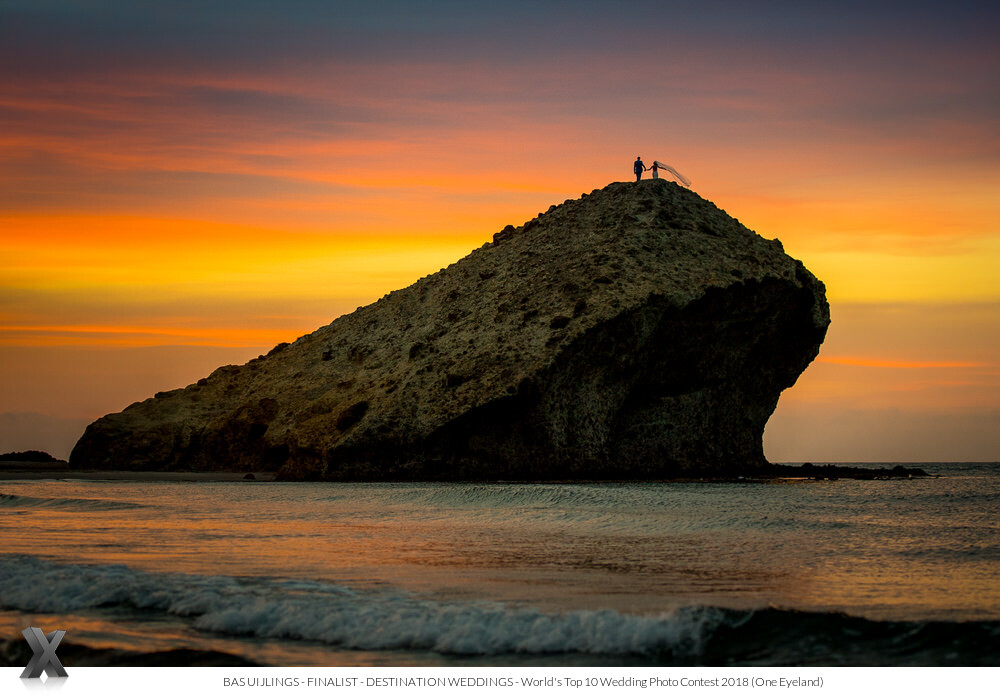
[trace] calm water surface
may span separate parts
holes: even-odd
[[[911,638],[930,627],[935,640],[921,640],[893,659],[935,663],[962,656],[964,636],[981,646],[1000,638],[1000,465],[922,465],[943,478],[893,481],[785,481],[769,483],[541,484],[407,484],[12,481],[0,483],[0,626],[13,638],[26,621],[68,625],[76,642],[148,651],[177,646],[224,650],[266,663],[431,664],[480,660],[487,663],[658,662],[812,662],[830,653],[822,638],[832,633],[867,637],[890,631]],[[842,662],[879,662],[862,640]],[[789,638],[787,645],[752,646],[769,627]]]

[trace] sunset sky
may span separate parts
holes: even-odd
[[[881,461],[1000,460],[1000,5],[981,2],[500,2],[114,1],[5,0],[0,7],[0,451],[35,448],[65,457],[87,422],[159,391],[189,384],[223,363],[241,363],[463,257],[507,224],[520,224],[553,204],[630,177],[635,155],[670,163],[693,180],[692,188],[765,237],[778,239],[827,285],[834,320],[819,358],[784,395],[765,435],[765,454],[774,461]]]

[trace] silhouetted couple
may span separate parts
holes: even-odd
[[[652,172],[652,179],[659,179],[659,170],[664,169],[674,176],[686,187],[690,187],[691,181],[672,167],[659,161],[655,161],[651,167],[647,168],[638,156],[634,164],[634,172],[636,176],[636,182],[640,180],[643,172],[648,170]]]
[[[647,168],[641,160],[641,157],[637,157],[634,166],[634,172],[636,176],[636,181],[639,181],[643,172],[648,170],[652,171],[652,179],[659,179],[658,171],[659,163],[655,161],[652,167]]]

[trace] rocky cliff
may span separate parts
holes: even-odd
[[[760,439],[782,390],[792,385],[818,352],[830,319],[823,285],[777,242],[762,238],[695,193],[662,179],[612,185],[556,207],[517,228],[509,226],[462,260],[242,366],[225,366],[189,387],[161,394],[92,423],[71,454],[72,467],[110,469],[276,470],[285,478],[372,479],[489,479],[659,478],[757,473],[767,466]]]

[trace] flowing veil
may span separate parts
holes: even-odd
[[[691,181],[672,167],[659,161],[654,161],[654,164],[659,168],[670,172],[683,184],[687,187],[690,187]]]

